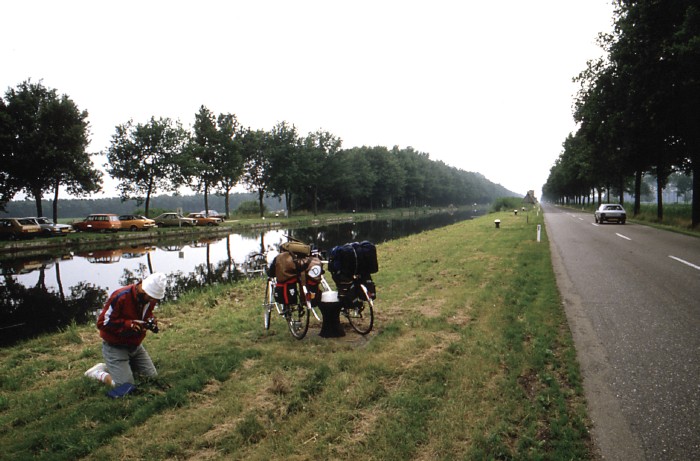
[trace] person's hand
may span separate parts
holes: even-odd
[[[131,330],[136,333],[142,333],[144,328],[143,326],[143,322],[138,320],[131,320],[128,325]]]

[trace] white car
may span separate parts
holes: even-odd
[[[623,206],[619,204],[601,204],[594,214],[595,222],[602,224],[606,221],[615,221],[621,224],[625,224],[626,218],[626,212]]]
[[[55,223],[49,218],[45,217],[32,217],[28,219],[33,219],[41,227],[41,231],[43,235],[58,236],[64,236],[75,231],[71,225]]]

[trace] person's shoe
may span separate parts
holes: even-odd
[[[90,378],[99,380],[100,373],[104,373],[106,370],[106,364],[104,363],[99,363],[87,370],[84,374],[85,376]]]

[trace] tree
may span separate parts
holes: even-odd
[[[75,103],[66,95],[59,96],[56,90],[47,88],[40,83],[33,83],[29,80],[20,84],[17,89],[9,89],[6,94],[6,102],[1,106],[0,128],[4,132],[0,139],[0,147],[2,151],[3,167],[0,173],[0,178],[8,181],[2,189],[3,200],[10,199],[18,190],[23,190],[35,199],[37,215],[44,215],[41,200],[44,193],[50,191],[54,194],[53,218],[57,219],[57,205],[60,186],[66,186],[71,193],[78,195],[98,191],[101,187],[101,174],[93,165],[87,152],[89,124],[87,111],[80,111]]]
[[[196,192],[203,192],[205,211],[209,212],[208,197],[210,188],[220,181],[221,176],[217,167],[216,157],[219,139],[214,114],[203,105],[195,116],[194,134],[187,147],[185,157],[185,175],[190,179],[190,184]]]
[[[304,186],[300,180],[303,159],[301,155],[301,150],[298,133],[295,126],[283,121],[275,125],[269,133],[268,142],[269,154],[273,173],[271,177],[270,190],[278,196],[284,197],[288,214],[290,217],[293,210],[293,195],[302,192]]]
[[[239,123],[235,115],[231,114],[220,114],[217,120],[218,134],[218,140],[216,156],[216,162],[220,177],[218,185],[218,190],[220,194],[224,195],[225,201],[225,213],[228,218],[230,211],[229,203],[231,190],[240,182],[243,173],[244,165],[243,161],[241,131]]]
[[[269,136],[267,132],[261,130],[253,131],[249,128],[242,132],[241,141],[241,150],[244,161],[244,166],[243,183],[249,191],[257,193],[258,197],[259,209],[261,219],[264,215],[264,205],[263,200],[272,181],[272,171],[271,158],[268,152]]]
[[[302,149],[300,154],[301,158],[299,169],[300,174],[299,181],[304,187],[310,196],[311,207],[315,216],[318,213],[319,189],[330,173],[327,168],[329,158],[335,155],[340,149],[342,145],[342,140],[329,132],[318,129],[315,133],[309,133],[306,137],[301,140]]]
[[[188,140],[187,134],[179,122],[174,122],[167,117],[156,120],[153,116],[147,124],[134,124],[132,120],[122,125],[118,125],[107,153],[107,162],[108,173],[118,181],[121,200],[136,199],[138,204],[145,203],[145,212],[148,216],[151,195],[160,190],[174,191],[186,182],[182,172],[182,154]]]

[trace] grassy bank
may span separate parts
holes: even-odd
[[[158,379],[140,385],[140,393],[117,401],[104,397],[105,387],[82,376],[84,370],[101,360],[99,339],[93,327],[80,326],[0,351],[0,444],[3,448],[2,459],[187,459],[208,460],[329,459],[426,460],[445,459],[589,459],[590,451],[581,380],[551,267],[545,231],[537,244],[535,224],[542,223],[541,217],[501,213],[378,245],[380,272],[375,276],[378,292],[375,330],[365,338],[348,331],[343,339],[318,338],[319,325],[314,322],[304,341],[292,339],[280,318],[274,318],[269,332],[262,330],[261,301],[264,283],[258,280],[206,289],[160,307],[161,333],[147,337],[146,344],[161,374]],[[500,230],[492,225],[495,218],[502,220]]]

